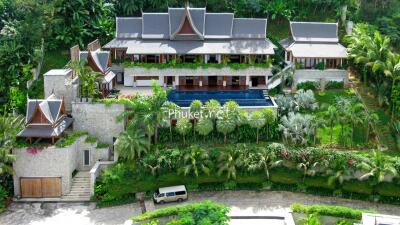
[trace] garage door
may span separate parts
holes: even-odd
[[[21,197],[26,198],[32,198],[57,197],[61,197],[61,178],[57,177],[59,178],[21,178],[20,182],[21,188]]]

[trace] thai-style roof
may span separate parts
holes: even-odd
[[[102,74],[106,73],[109,68],[108,64],[110,59],[110,52],[108,51],[103,51],[99,49],[98,50],[92,51],[80,51],[79,58],[79,60],[84,60],[88,62],[90,61],[88,60],[92,61],[96,68],[92,68],[94,71],[104,73]],[[89,55],[90,53],[90,57]]]
[[[338,23],[308,22],[290,22],[291,36],[287,38],[280,41],[280,43],[285,50],[292,52],[293,57],[302,58],[347,58],[347,53],[346,48],[339,43],[338,32]]]
[[[64,100],[58,98],[53,94],[45,99],[28,99],[27,106],[27,111],[25,121],[25,129],[20,132],[17,136],[24,137],[55,137],[59,136],[62,132],[72,124],[73,119],[66,116],[65,109]]]
[[[338,23],[311,22],[290,22],[290,26],[292,37],[294,41],[307,42],[328,42],[333,43],[339,41],[338,36]]]
[[[127,54],[162,54],[186,54],[274,54],[274,50],[275,46],[270,41],[263,39],[229,40],[219,40],[197,41],[182,41],[160,40],[127,40],[115,39],[103,47],[105,48],[127,48]]]
[[[267,23],[267,19],[245,18],[234,18],[234,13],[207,13],[205,8],[194,8],[187,7],[183,8],[169,8],[168,12],[160,13],[142,13],[142,17],[116,17],[116,38],[102,47],[107,49],[112,48],[132,49],[127,53],[135,52],[135,54],[203,54],[209,52],[213,52],[213,54],[251,54],[257,52],[253,54],[273,54],[275,46],[266,38]],[[267,47],[267,50],[259,50],[263,47]],[[254,45],[261,43],[259,47]],[[212,47],[215,49],[208,49]]]

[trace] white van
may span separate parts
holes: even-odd
[[[186,189],[184,185],[180,185],[178,186],[164,187],[157,189],[159,190],[154,193],[153,199],[155,203],[160,203],[162,204],[168,202],[175,202],[173,201],[181,202],[185,200],[187,200],[188,197]]]

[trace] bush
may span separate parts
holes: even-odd
[[[84,135],[85,135],[89,134],[85,131],[75,131],[77,132],[73,132],[72,134],[57,142],[56,142],[55,146],[61,148],[63,148],[69,146],[75,142],[78,138]]]
[[[344,218],[351,219],[357,219],[357,220],[361,219],[363,211],[364,212],[372,212],[374,211],[366,210],[362,210],[354,209],[347,207],[340,206],[324,205],[316,205],[308,206],[296,203],[291,205],[291,207],[292,211],[297,213],[314,214]]]
[[[351,180],[349,181],[344,181],[342,187],[344,191],[354,193],[371,195],[373,192],[373,190],[371,186],[368,182],[356,180]]]
[[[93,136],[87,136],[85,140],[85,143],[95,143],[97,140],[97,138]]]
[[[338,81],[328,81],[325,86],[326,91],[327,90],[332,89],[343,89],[344,87],[344,82]]]
[[[298,90],[302,89],[306,91],[307,90],[312,90],[314,91],[318,89],[319,88],[319,84],[318,82],[310,81],[306,81],[304,82],[298,83],[297,86],[296,86]]]
[[[379,184],[378,184],[375,189],[377,193],[383,196],[394,197],[400,197],[400,185],[394,183],[384,182]]]
[[[178,216],[178,220],[188,217],[193,220],[191,224],[218,224],[222,225],[226,224],[229,220],[227,213],[229,212],[229,208],[221,204],[215,203],[211,201],[203,201],[205,202],[187,204],[185,205],[172,206],[159,209],[149,212],[147,212],[141,215],[134,217],[132,221],[137,222],[150,221],[159,218],[165,217]],[[180,224],[179,222],[175,224]]]
[[[332,185],[328,184],[328,179],[325,178],[327,177],[306,177],[305,182],[305,184],[309,187],[323,188],[326,189],[333,190],[335,189],[334,185]]]
[[[321,62],[315,65],[315,67],[316,69],[321,70],[325,70],[326,66],[324,62]]]
[[[109,144],[105,143],[97,143],[97,144],[96,148],[99,149],[104,148],[108,148],[109,146]]]

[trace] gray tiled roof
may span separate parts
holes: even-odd
[[[266,38],[267,20],[265,19],[260,19],[240,18],[236,18],[233,20],[233,24],[232,35],[235,38]]]
[[[62,104],[62,100],[60,99],[55,98],[54,93],[47,98],[48,99],[40,100],[31,100],[33,99],[28,100],[27,105],[26,123],[30,120],[34,113],[36,108],[36,105],[38,105],[40,109],[43,113],[48,121],[52,124],[56,122],[58,119],[58,114],[60,111]]]
[[[295,41],[308,42],[338,42],[338,23],[309,22],[290,22],[290,26],[292,34],[292,36]]]
[[[102,72],[106,72],[108,68],[108,64],[110,55],[110,52],[108,51],[102,51],[99,49],[95,51],[91,51],[91,55],[94,61],[99,68]],[[88,51],[80,51],[79,60],[83,60],[86,61],[88,56]]]
[[[128,54],[274,54],[274,48],[277,48],[267,39],[245,39],[223,40],[186,41],[156,40],[128,40],[114,39],[102,48],[126,48]]]
[[[45,137],[43,138],[52,137],[57,137],[61,135],[72,123],[74,118],[64,117],[58,123],[53,127],[49,125],[31,125],[24,128],[17,136],[22,137]]]
[[[153,38],[162,39],[168,39],[169,37],[169,18],[168,13],[143,13],[143,23],[142,34],[142,38],[148,38],[155,39]]]
[[[208,38],[230,38],[232,34],[232,28],[233,20],[234,16],[233,13],[206,13],[205,26],[205,37]]]
[[[117,17],[116,22],[116,39],[160,39],[189,40],[218,39],[253,39],[266,38],[266,33],[267,19],[260,19],[234,18],[234,13],[206,13],[206,8],[187,8],[191,22],[197,34],[195,35],[180,35],[176,33],[182,22],[183,16],[186,8],[168,8],[168,13],[143,13],[141,17]]]
[[[116,37],[119,38],[140,38],[142,34],[142,18],[140,17],[117,17],[116,20]]]

